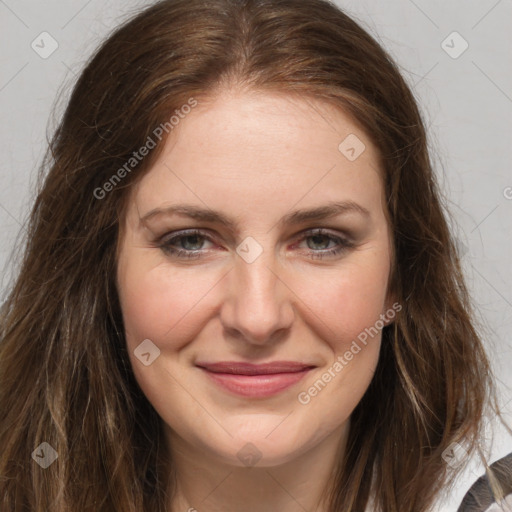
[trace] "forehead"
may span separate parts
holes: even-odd
[[[316,206],[319,201],[325,202],[358,198],[369,203],[381,201],[383,193],[378,151],[360,125],[340,109],[319,99],[279,93],[229,90],[200,102],[190,113],[184,116],[168,138],[160,156],[134,189],[132,196],[143,210],[180,199],[218,209],[223,206],[239,204],[239,213],[248,213],[248,207],[259,214],[270,209],[289,208],[299,201],[301,207]]]
[[[317,155],[321,153],[335,160],[351,145],[357,150],[355,155],[345,154],[353,162],[360,152],[367,164],[371,161],[377,162],[379,158],[378,152],[360,124],[351,116],[340,108],[315,97],[288,93],[253,90],[228,89],[200,101],[198,106],[183,118],[179,124],[173,131],[166,144],[166,150],[170,151],[175,145],[182,145],[190,141],[188,150],[194,150],[193,146],[207,152],[209,157],[242,158],[256,148],[262,159],[280,155],[282,159],[296,155],[299,161],[303,155]],[[349,136],[348,147],[339,146]],[[254,151],[250,157],[255,158]]]

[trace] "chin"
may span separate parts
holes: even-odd
[[[224,449],[219,451],[217,446],[218,455],[228,464],[239,467],[247,466],[266,467],[273,467],[289,463],[316,445],[319,439],[304,437],[303,429],[289,425],[285,428],[281,423],[283,418],[276,420],[275,416],[267,422],[261,422],[257,420],[257,425],[251,425],[249,429],[247,424],[251,420],[246,420],[245,436],[239,432],[230,439]],[[296,435],[297,431],[302,431],[302,437]],[[287,419],[282,422],[286,424]],[[214,446],[210,447],[215,450]]]

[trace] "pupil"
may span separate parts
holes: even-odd
[[[201,249],[200,248],[201,244],[200,239],[201,237],[197,235],[191,235],[182,239],[182,245],[184,249],[193,250]],[[186,243],[189,241],[192,240],[192,244],[191,244]],[[195,245],[199,245],[199,247],[193,247]],[[192,247],[190,247],[190,245],[192,245]]]
[[[324,235],[312,235],[310,239],[312,240],[314,245],[319,244],[319,245],[323,245],[325,247],[314,247],[316,248],[325,249],[329,242],[328,238]],[[310,248],[314,248],[312,247],[310,246]],[[324,243],[321,242],[323,241]]]

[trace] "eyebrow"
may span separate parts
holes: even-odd
[[[369,210],[355,202],[350,201],[330,202],[325,205],[309,209],[302,209],[291,212],[285,215],[278,221],[277,226],[282,227],[286,225],[295,225],[310,221],[317,221],[335,217],[344,214],[357,213],[367,218],[371,217]],[[217,223],[225,227],[234,232],[238,232],[239,228],[238,223],[220,212],[213,210],[185,204],[178,204],[167,207],[153,209],[140,218],[140,222],[145,225],[151,219],[156,217],[178,215],[185,216],[202,222]]]

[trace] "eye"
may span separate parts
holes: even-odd
[[[177,232],[165,235],[157,242],[157,246],[167,255],[177,258],[197,259],[203,257],[207,251],[213,247],[218,247],[213,241],[212,236],[202,230],[192,229]],[[335,235],[322,228],[318,228],[302,234],[299,238],[299,242],[292,246],[302,250],[302,246],[305,241],[308,250],[306,252],[313,259],[322,259],[328,257],[334,257],[342,253],[355,246],[355,244],[346,238]],[[205,247],[205,244],[213,244],[209,247]]]
[[[333,234],[321,228],[317,228],[304,234],[300,240],[305,241],[310,254],[313,259],[321,259],[327,257],[333,257],[342,253],[355,246],[353,242],[345,238]]]
[[[200,230],[188,230],[186,231],[179,232],[170,237],[165,237],[159,241],[158,245],[164,253],[177,257],[194,258],[198,258],[203,254],[205,241],[212,243],[211,238],[205,233]]]

